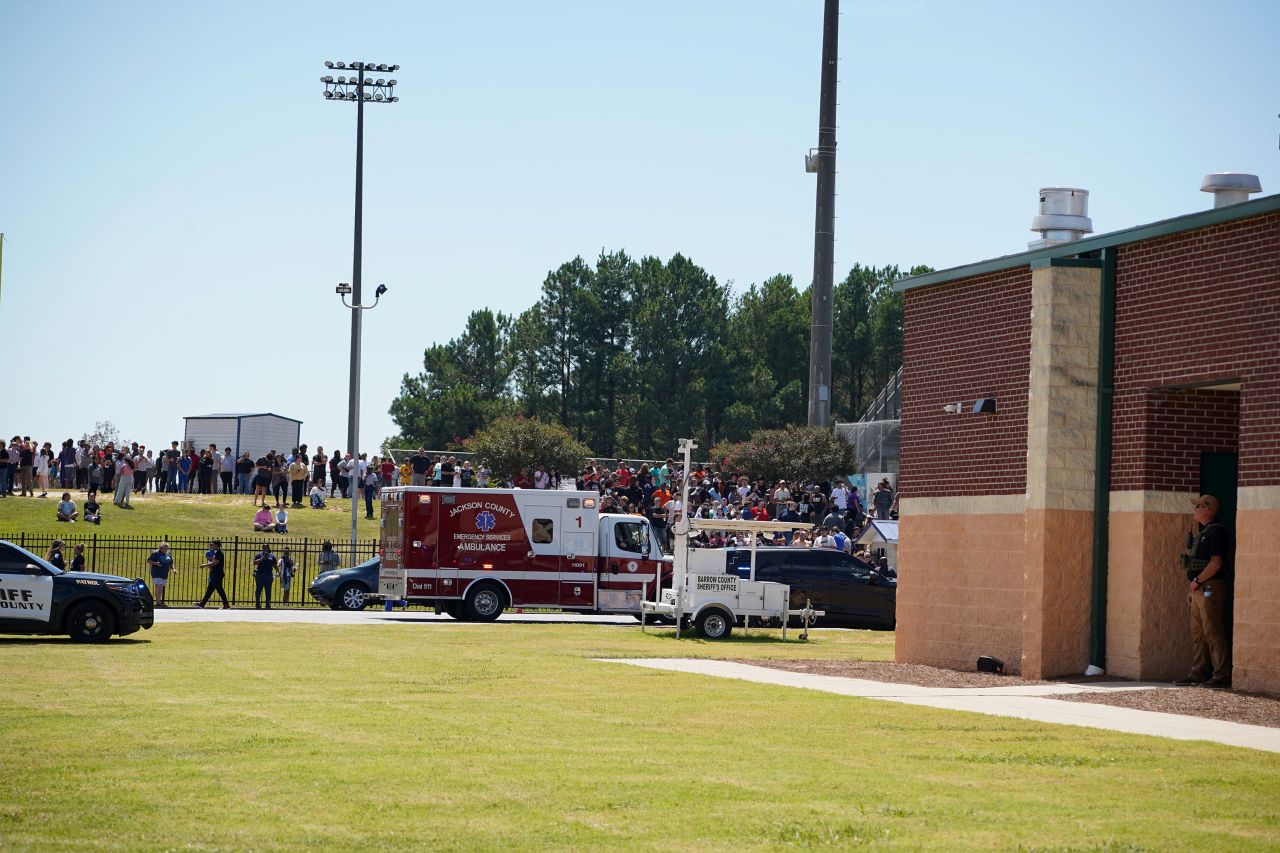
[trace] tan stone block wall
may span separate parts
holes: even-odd
[[[1009,496],[979,497],[964,498],[967,513],[930,514],[920,510],[941,508],[903,501],[903,513],[899,529],[899,581],[897,606],[896,659],[900,662],[918,663],[963,670],[973,670],[977,656],[991,654],[1005,660],[1010,673],[1019,670],[1022,608],[1024,529],[1022,513],[988,512],[983,510],[1010,507]]]
[[[1233,684],[1237,689],[1280,693],[1280,486],[1240,488],[1236,523],[1237,537],[1235,573],[1233,659]]]
[[[1118,676],[1146,680],[1171,680],[1186,674],[1190,665],[1190,632],[1186,582],[1178,563],[1191,522],[1189,493],[1128,491],[1112,493],[1109,527],[1107,634],[1107,672]]]
[[[1027,458],[1027,507],[1038,509],[1093,510],[1099,322],[1100,270],[1092,268],[1049,267],[1033,270],[1030,367],[1028,393]]]
[[[1082,673],[1088,665],[1092,578],[1092,535],[1093,513],[1089,511],[1054,509],[1028,509],[1026,516],[1026,542],[1024,599],[1024,617],[1022,625],[1022,673],[1025,677],[1040,678]]]

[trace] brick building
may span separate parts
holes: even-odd
[[[1117,676],[1165,680],[1185,675],[1191,662],[1187,586],[1176,562],[1191,522],[1190,497],[1205,492],[1217,495],[1237,535],[1233,632],[1234,682],[1238,688],[1280,692],[1280,196],[1273,195],[1131,229],[1041,248],[907,280],[898,285],[905,298],[897,660],[969,669],[980,654],[995,654],[1028,678],[1081,673],[1091,661]],[[979,398],[995,399],[995,412],[972,411]]]

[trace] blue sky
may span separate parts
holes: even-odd
[[[515,313],[535,302],[545,273],[567,259],[621,248],[636,256],[683,253],[738,290],[780,272],[807,286],[812,270],[814,178],[803,171],[802,154],[816,144],[821,0],[606,3],[117,3],[0,1],[0,66],[7,94],[0,143],[0,230],[5,233],[0,349],[9,391],[0,430],[59,441],[110,418],[127,437],[157,445],[180,436],[184,414],[270,410],[304,421],[303,440],[328,447],[345,446],[349,319],[332,288],[350,279],[355,107],[322,100],[323,59],[399,63],[399,103],[366,112],[364,281],[391,289],[365,323],[362,443],[371,452],[395,428],[386,411],[404,372],[418,372],[424,347],[458,334],[469,312],[483,306]],[[1198,184],[1207,171],[1256,172],[1266,193],[1280,192],[1279,4],[1270,2],[909,2],[844,2],[841,26],[836,275],[855,263],[951,266],[1025,249],[1040,186],[1088,188],[1095,231],[1101,233],[1212,206]]]

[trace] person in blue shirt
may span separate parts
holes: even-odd
[[[157,549],[148,557],[155,600],[155,608],[167,608],[165,601],[165,594],[170,573],[174,570],[172,557],[169,552],[169,544],[162,540]]]

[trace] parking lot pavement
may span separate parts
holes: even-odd
[[[1280,729],[1191,716],[1148,711],[1108,705],[1058,701],[1052,696],[1070,693],[1116,690],[1175,689],[1163,683],[1093,683],[1081,685],[1060,683],[1011,687],[967,688],[926,687],[869,680],[786,671],[726,661],[682,659],[617,659],[609,662],[656,669],[741,680],[939,708],[1186,740],[1200,740],[1280,753]]]
[[[216,609],[174,608],[156,610],[155,624],[242,622],[271,623],[362,625],[415,623],[472,624],[459,622],[446,615],[436,615],[432,611],[419,608],[389,612],[371,607],[363,611],[335,611],[323,608],[258,610],[251,608]],[[565,613],[532,613],[524,614],[508,612],[499,618],[501,622],[625,625],[638,626],[638,622],[629,616]]]

